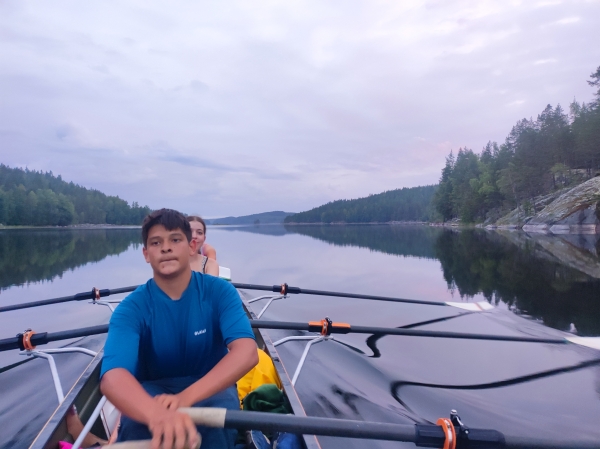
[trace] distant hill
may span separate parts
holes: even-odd
[[[349,200],[337,200],[307,211],[296,214],[286,218],[284,223],[370,223],[377,222],[382,223],[394,221],[429,221],[432,217],[433,211],[431,201],[438,186],[435,185],[405,188],[388,191],[362,198]]]
[[[118,196],[108,196],[98,190],[88,189],[73,183],[64,181],[60,175],[56,176],[51,172],[40,172],[17,168],[12,168],[0,163],[0,224],[23,226],[64,226],[83,223],[90,224],[140,225],[144,217],[150,212],[150,208],[140,206],[135,202],[130,205]]]
[[[210,219],[204,220],[211,225],[236,225],[259,224],[279,224],[283,223],[284,219],[289,216],[296,214],[292,212],[274,211],[243,216],[235,217],[231,216],[222,218]]]

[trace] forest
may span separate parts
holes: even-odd
[[[399,221],[446,221],[457,219],[467,223],[495,221],[515,208],[519,208],[526,217],[539,212],[540,206],[536,204],[536,198],[574,186],[594,176],[600,175],[600,66],[587,82],[595,90],[593,100],[587,103],[574,100],[566,111],[561,105],[548,105],[536,118],[522,119],[515,124],[503,143],[488,142],[479,155],[469,148],[462,148],[448,156],[438,185],[398,189],[358,199],[334,201],[313,209],[287,217],[284,223],[365,223]]]
[[[135,202],[131,205],[117,196],[108,196],[96,190],[85,188],[71,182],[66,182],[60,176],[54,176],[52,172],[41,172],[18,168],[12,168],[0,163],[0,224],[12,226],[65,226],[77,224],[139,225],[150,211],[149,207],[141,207]]]
[[[439,186],[433,199],[434,207],[444,221],[458,219],[464,222],[493,222],[511,210],[519,207],[526,216],[537,213],[535,198],[575,185],[600,174],[600,66],[587,83],[596,89],[593,100],[586,104],[573,100],[567,112],[559,105],[554,107],[549,105],[535,118],[518,120],[503,143],[489,142],[479,155],[470,149],[461,147],[456,155],[451,152],[442,171]]]
[[[395,221],[429,221],[433,210],[430,206],[436,187],[432,185],[410,188],[405,188],[388,191],[362,198],[349,200],[337,200],[307,211],[292,215],[285,218],[284,223],[379,223]]]

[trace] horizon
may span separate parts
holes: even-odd
[[[0,104],[2,164],[55,173],[76,184],[155,209],[165,205],[207,217],[243,216],[278,210],[306,211],[336,200],[361,198],[391,190],[437,184],[448,153],[465,147],[479,153],[488,141],[502,142],[519,119],[537,117],[547,104],[567,106],[574,100],[587,103],[594,95],[586,80],[600,64],[600,48],[588,44],[600,35],[600,1],[545,1],[522,3],[465,0],[362,3],[358,2],[260,3],[209,4],[114,1],[85,4],[62,0],[51,4],[28,1],[0,2],[0,20],[4,38],[0,43],[0,82],[4,101]]]

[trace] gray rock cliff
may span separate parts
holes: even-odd
[[[594,234],[600,232],[600,205],[600,177],[595,177],[577,186],[561,195],[545,207],[537,214],[527,221],[522,229],[528,232],[550,232],[554,234],[587,233]]]

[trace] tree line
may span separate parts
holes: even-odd
[[[140,224],[145,216],[150,212],[150,208],[140,206],[135,202],[131,205],[117,196],[108,196],[94,189],[87,189],[71,182],[66,182],[60,176],[54,176],[52,172],[41,172],[18,168],[12,168],[0,163],[0,223],[5,225],[64,226],[75,224],[111,224],[115,225]]]
[[[431,185],[411,188],[405,188],[388,191],[362,198],[349,200],[337,200],[307,211],[292,215],[285,218],[284,223],[365,223],[399,221],[429,221],[433,212],[430,206],[436,186]]]
[[[512,209],[519,208],[526,215],[532,215],[539,211],[535,198],[579,183],[596,175],[600,169],[600,66],[587,83],[596,89],[593,100],[587,104],[573,101],[567,113],[559,104],[555,107],[548,105],[537,117],[518,121],[502,144],[489,142],[480,154],[476,154],[469,148],[460,148],[456,156],[451,152],[442,171],[438,190],[433,199],[434,207],[444,221],[456,218],[466,222],[494,221]]]

